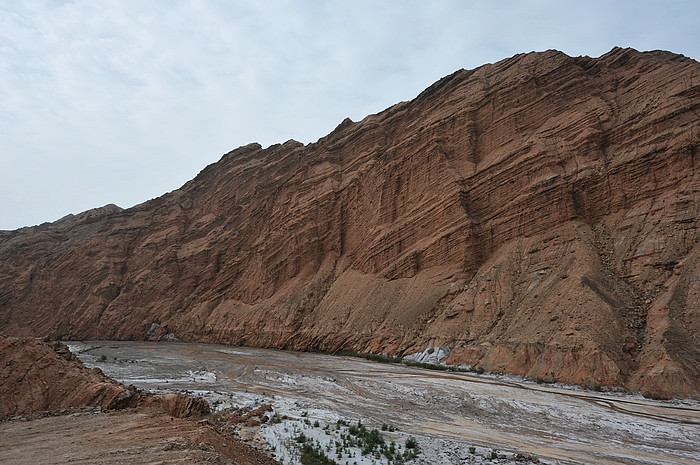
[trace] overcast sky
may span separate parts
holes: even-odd
[[[256,141],[265,146],[294,139],[308,144],[327,134],[347,116],[356,121],[400,101],[409,100],[438,79],[460,68],[470,69],[524,52],[557,49],[571,55],[600,56],[616,45],[644,50],[665,49],[700,60],[700,1],[428,1],[228,1],[197,1],[17,0],[0,4],[0,230],[37,224],[110,203],[126,208],[176,189],[231,149]]]

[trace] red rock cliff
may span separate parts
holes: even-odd
[[[80,338],[154,339],[172,333],[181,339],[301,349],[352,349],[406,354],[439,345],[453,348],[447,361],[568,382],[625,386],[659,398],[700,394],[700,253],[698,223],[700,181],[694,164],[700,143],[700,65],[693,60],[666,52],[643,53],[617,48],[599,58],[573,58],[556,51],[518,55],[495,64],[447,76],[415,98],[357,122],[346,120],[326,137],[306,146],[293,141],[263,149],[256,143],[230,152],[180,189],[125,211],[111,206],[36,227],[0,233],[0,330],[6,334]]]

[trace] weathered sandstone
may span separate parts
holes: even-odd
[[[40,411],[49,411],[85,407],[98,407],[106,409],[116,409],[134,406],[142,399],[141,395],[133,388],[126,387],[106,376],[98,369],[88,369],[60,342],[45,343],[38,339],[26,338],[0,337],[0,417],[19,415]]]
[[[49,336],[56,338],[155,339],[168,335],[182,339],[286,348],[411,353],[433,346],[451,346],[448,362],[575,383],[622,386],[658,397],[700,395],[700,253],[698,225],[700,181],[694,164],[700,142],[700,65],[694,60],[662,51],[644,53],[617,48],[599,58],[571,57],[556,51],[525,54],[443,78],[415,98],[357,122],[345,120],[329,135],[307,146],[293,141],[263,149],[257,143],[231,151],[180,189],[127,210],[109,206],[39,226],[0,233],[0,329],[4,334]]]
[[[125,463],[220,463],[244,465],[273,464],[278,463],[265,454],[237,440],[217,427],[218,417],[209,414],[209,406],[205,400],[180,394],[148,394],[123,385],[107,377],[98,369],[88,369],[61,342],[46,342],[32,338],[0,337],[0,437],[4,438],[0,446],[0,462],[18,464],[53,463],[83,463],[102,464]]]

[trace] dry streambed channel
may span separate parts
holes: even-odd
[[[87,366],[98,367],[108,375],[128,385],[156,392],[186,392],[206,398],[214,411],[271,405],[270,420],[258,427],[239,427],[239,436],[267,448],[283,464],[299,463],[304,450],[321,453],[340,464],[391,464],[522,463],[697,464],[700,456],[700,404],[695,401],[657,401],[626,393],[603,393],[566,386],[538,384],[514,377],[435,371],[398,364],[383,364],[352,357],[191,343],[69,342],[69,346]]]

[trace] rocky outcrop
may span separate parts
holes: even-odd
[[[241,442],[217,427],[218,418],[211,416],[208,404],[204,399],[190,397],[183,394],[148,394],[123,385],[107,377],[98,368],[88,369],[61,342],[47,342],[32,338],[0,337],[0,433],[4,440],[0,453],[2,463],[24,464],[45,463],[79,463],[113,464],[117,456],[119,463],[218,463],[248,465],[278,463],[263,452]],[[121,409],[118,415],[106,415],[105,410]]]
[[[0,234],[0,327],[6,334],[51,336],[61,338],[144,339],[170,338],[298,349],[349,349],[408,355],[436,346],[453,349],[445,361],[574,383],[624,386],[657,397],[699,395],[700,365],[698,286],[700,184],[695,164],[700,138],[700,66],[696,61],[666,52],[641,52],[617,48],[599,58],[571,57],[557,51],[520,55],[473,70],[461,70],[439,81],[415,98],[357,122],[345,120],[329,135],[307,146],[293,141],[263,149],[256,143],[230,152],[180,189],[130,209],[105,208],[50,224]]]
[[[191,397],[178,393],[162,394],[150,396],[151,402],[145,402],[156,405],[166,413],[177,418],[198,418],[206,415],[210,413],[210,409],[206,400],[201,397]]]
[[[125,386],[103,374],[99,368],[88,368],[61,342],[28,338],[0,337],[0,418],[34,413],[92,407],[108,410],[138,407],[153,409],[177,418],[199,418],[210,413],[209,405],[203,398],[187,396],[179,393],[161,394],[147,394],[131,386]]]
[[[88,369],[60,342],[45,343],[38,339],[24,338],[0,337],[0,413],[0,417],[26,414],[39,411],[47,411],[86,407],[100,407],[106,409],[116,409],[134,406],[143,398],[133,387],[126,387],[106,376],[98,369]]]

